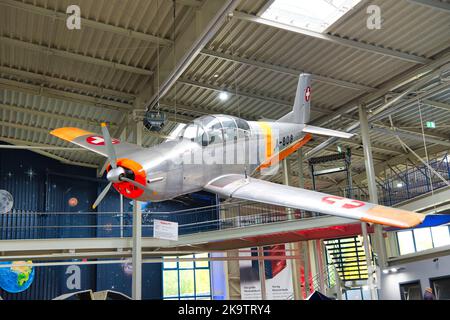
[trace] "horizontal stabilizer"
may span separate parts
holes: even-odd
[[[450,214],[430,214],[425,216],[425,218],[422,223],[414,227],[414,228],[418,228],[433,227],[438,226],[445,225],[450,223]],[[397,228],[389,227],[384,229],[385,231],[389,231],[400,230]]]
[[[301,131],[309,133],[334,137],[345,138],[347,139],[352,137],[355,134],[335,130],[324,128],[308,125],[306,125],[304,129]]]

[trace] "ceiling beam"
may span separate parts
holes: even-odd
[[[45,75],[40,73],[27,71],[9,67],[4,66],[0,66],[0,73],[10,76],[15,76],[20,77],[24,79],[33,81],[37,81],[41,84],[53,84],[60,85],[65,87],[76,88],[84,91],[88,91],[96,94],[102,96],[108,96],[125,100],[132,100],[135,98],[135,94],[125,92],[107,88],[102,87],[98,85],[93,85],[65,79],[59,78],[52,76]]]
[[[427,99],[428,100],[423,100],[422,103],[439,109],[447,111],[450,111],[450,104],[448,103],[441,102],[433,100]]]
[[[426,58],[396,50],[386,48],[379,46],[369,44],[355,40],[348,39],[335,35],[325,33],[321,33],[301,28],[284,24],[241,12],[235,11],[233,16],[238,19],[266,25],[271,27],[293,32],[309,37],[352,48],[389,57],[419,64],[425,64],[431,61]]]
[[[56,56],[87,63],[127,72],[140,75],[152,75],[153,72],[144,68],[141,68],[123,64],[116,62],[88,56],[63,50],[36,44],[29,42],[21,40],[11,38],[4,36],[0,36],[0,40],[5,44],[9,45],[23,48],[28,50],[40,52],[46,54],[50,56]]]
[[[386,169],[388,165],[393,166],[397,165],[404,164],[408,161],[410,161],[415,164],[420,161],[411,153],[406,153],[408,154],[403,154],[392,158],[386,161],[374,164],[375,175],[378,176]],[[444,152],[450,149],[449,147],[440,145],[428,146],[426,150],[423,147],[415,151],[420,157],[425,157],[426,153],[430,156],[435,155],[439,153]],[[367,175],[365,171],[352,177],[353,183],[361,183],[367,179]],[[346,181],[341,181],[339,184],[341,185],[346,183]]]
[[[408,132],[406,132],[400,129],[396,129],[374,128],[372,126],[371,130],[385,134],[393,136],[397,136],[402,137],[424,143],[424,137],[421,135],[416,134],[412,134]],[[425,138],[426,143],[437,144],[445,146],[450,147],[450,141],[446,140],[441,140],[428,137],[429,138]]]
[[[170,46],[174,43],[169,39],[163,38],[137,31],[101,22],[91,19],[81,17],[81,27],[85,26],[99,30],[123,36],[129,38],[146,41],[164,46]],[[67,13],[48,9],[34,5],[12,0],[1,0],[0,5],[11,7],[48,17],[52,19],[57,19],[65,21],[68,17]]]
[[[75,161],[69,160],[60,156],[58,156],[50,152],[42,150],[36,149],[30,149],[30,151],[34,152],[61,162],[66,164],[73,165],[82,166],[84,167],[95,168],[98,166],[97,165],[89,163]],[[36,143],[17,139],[2,137],[0,137],[0,141],[4,141],[4,142],[16,145],[21,145],[42,146],[47,146],[44,144]]]
[[[221,59],[233,62],[237,62],[243,64],[257,67],[263,69],[279,73],[298,78],[300,74],[307,71],[302,70],[298,70],[268,63],[259,61],[252,59],[245,58],[234,55],[223,53],[211,50],[204,49],[200,52],[203,55]],[[347,81],[335,79],[330,77],[323,76],[315,74],[312,74],[312,79],[316,81],[341,87],[354,90],[371,91],[375,90],[375,88],[368,86],[355,83]]]
[[[313,121],[313,124],[319,126],[335,120],[340,117],[340,116],[353,110],[362,104],[368,104],[381,98],[387,94],[393,92],[397,89],[412,83],[427,75],[429,73],[450,62],[450,52],[446,52],[424,66],[413,68],[391,78],[378,88],[376,91],[360,95],[347,103],[339,107],[331,114],[324,116]]]
[[[19,81],[1,78],[0,79],[0,88],[21,92],[34,95],[63,100],[103,108],[113,110],[130,110],[132,106],[129,104],[95,97],[71,92],[52,88],[48,88]]]
[[[432,0],[408,0],[410,3],[419,5],[434,9],[435,9],[448,13],[450,13],[450,3],[442,2],[444,1]]]
[[[289,108],[289,112],[291,110],[293,105],[293,101],[282,100],[261,95],[251,93],[243,91],[226,88],[212,84],[208,84],[183,78],[177,81],[177,83],[184,84],[201,88],[218,92],[225,92],[231,95],[235,95],[247,98],[259,100],[266,102],[270,102],[279,105]],[[324,114],[329,114],[331,110],[329,110],[315,106],[311,110],[312,112],[316,112]]]
[[[396,106],[395,101],[390,101],[380,106],[372,113],[368,119],[369,123],[380,120],[389,115],[398,113],[408,108],[416,103],[421,99],[427,99],[448,89],[448,86],[445,82],[434,87],[428,91],[420,94],[413,98],[400,103]],[[400,98],[402,94],[424,85],[436,77],[441,72],[443,68],[439,68],[421,79],[411,87],[407,89],[400,95],[394,99]],[[331,137],[316,148],[304,155],[307,158],[318,153],[325,147],[335,143],[338,139],[334,137]],[[356,121],[344,129],[343,131],[350,133],[354,133],[359,127],[359,121]]]
[[[189,106],[187,105],[181,104],[177,102],[175,107],[175,102],[163,99],[160,103],[160,106],[164,108],[169,108],[174,111],[177,110],[184,112],[189,112],[195,118],[199,116],[220,113],[213,110],[210,110],[202,106],[197,105],[193,105]],[[240,117],[247,120],[254,121],[260,120],[254,115],[252,115],[241,112],[238,112],[233,110],[226,113],[229,115]]]
[[[162,61],[159,63],[158,71],[153,83],[153,94],[149,99],[144,101],[144,109],[152,109],[157,103],[160,97],[164,96],[170,89],[199,53],[212,38],[223,24],[229,13],[234,11],[240,1],[238,0],[209,0],[203,2],[201,6],[195,12],[195,16],[193,20],[176,38],[171,49],[164,52]]]
[[[17,112],[22,112],[31,115],[60,120],[73,122],[78,123],[82,125],[86,125],[86,124],[95,126],[99,126],[104,121],[98,120],[93,120],[77,117],[73,115],[69,115],[57,114],[53,112],[48,112],[36,110],[29,107],[9,105],[10,104],[4,104],[0,103],[0,109],[7,110]],[[117,123],[109,123],[109,128],[117,128]]]
[[[176,3],[184,6],[195,7],[200,7],[202,5],[202,1],[198,0],[176,0]]]

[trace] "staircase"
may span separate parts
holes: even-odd
[[[333,264],[339,274],[340,279],[344,281],[367,280],[368,274],[366,259],[363,245],[361,239],[355,236],[356,237],[338,239],[328,240],[324,241],[330,261],[328,262]]]
[[[314,291],[318,291],[325,295],[329,297],[333,297],[338,300],[342,300],[342,289],[344,288],[344,284],[338,273],[336,268],[333,264],[329,264],[322,274],[317,274],[312,277],[312,286]]]

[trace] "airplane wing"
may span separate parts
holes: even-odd
[[[102,135],[86,131],[78,128],[70,127],[64,127],[53,130],[49,133],[62,139],[99,154],[103,156],[108,157],[104,139]],[[142,147],[115,139],[112,139],[112,142],[118,158],[140,150],[144,149]]]
[[[204,190],[218,194],[224,197],[235,198],[300,209],[364,221],[364,222],[380,224],[392,227],[403,228],[412,228],[422,223],[427,215],[383,206],[356,200],[341,197],[304,189],[274,183],[262,180],[252,178],[237,174],[230,174],[221,176],[210,181],[204,188]]]

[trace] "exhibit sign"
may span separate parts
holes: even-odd
[[[272,259],[276,256],[285,256],[285,244],[281,245],[269,246],[264,247],[264,256],[272,258],[264,261],[265,274],[266,298],[270,300],[292,300],[294,295],[291,265],[284,259]],[[240,272],[241,300],[258,300],[262,299],[258,260],[239,260]],[[240,257],[250,256],[257,256],[257,248],[247,248],[239,252]]]
[[[155,238],[169,240],[177,241],[178,239],[178,223],[169,221],[154,219],[153,237]]]

